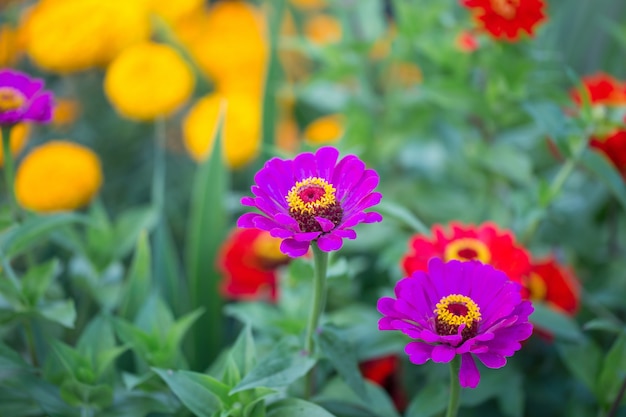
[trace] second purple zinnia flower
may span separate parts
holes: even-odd
[[[357,233],[351,228],[360,223],[369,223],[382,221],[380,213],[363,211],[381,202],[381,193],[373,192],[379,181],[378,174],[373,170],[365,168],[365,164],[356,156],[348,155],[338,161],[339,151],[332,147],[322,147],[315,153],[302,153],[292,160],[270,159],[255,177],[256,185],[251,188],[255,197],[244,197],[241,202],[247,206],[256,207],[261,213],[246,213],[239,218],[237,226],[247,228],[257,228],[268,231],[272,236],[284,239],[280,248],[282,252],[292,257],[302,256],[306,254],[311,243],[315,241],[321,250],[328,252],[340,249],[343,243],[343,238],[354,239]]]
[[[445,263],[436,257],[429,261],[427,272],[416,272],[398,282],[395,288],[396,298],[383,297],[378,301],[378,309],[383,315],[379,322],[379,330],[400,330],[414,340],[404,348],[411,362],[419,365],[431,360],[441,363],[448,363],[457,355],[461,356],[459,379],[460,386],[474,388],[479,384],[480,376],[474,357],[481,361],[487,368],[499,368],[504,366],[508,357],[521,348],[521,342],[532,335],[533,327],[528,319],[533,310],[531,303],[521,299],[519,284],[510,281],[506,275],[490,266],[477,261],[452,261]]]
[[[0,125],[7,126],[13,125],[25,121],[30,121],[40,123],[45,123],[50,121],[52,117],[53,99],[52,93],[43,89],[44,84],[42,80],[31,78],[27,75],[18,71],[7,69],[0,69]]]

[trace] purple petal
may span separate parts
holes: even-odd
[[[346,210],[350,210],[354,206],[361,200],[375,189],[379,182],[378,174],[372,170],[366,170],[358,183],[353,185],[348,189],[344,199],[340,200],[343,206]]]
[[[432,361],[439,363],[448,363],[454,358],[455,354],[455,349],[449,346],[445,345],[436,345],[432,351]]]
[[[281,252],[293,258],[304,256],[308,252],[310,244],[309,242],[300,242],[293,239],[286,239],[281,242],[280,248]]]
[[[329,252],[338,250],[342,247],[343,243],[342,238],[333,234],[324,234],[318,238],[317,243],[320,249],[325,252]]]
[[[263,217],[263,216],[257,213],[246,213],[239,217],[239,218],[237,222],[237,226],[241,228],[254,228],[254,219],[258,217]]]
[[[344,197],[359,181],[365,169],[365,163],[353,155],[348,155],[339,162],[333,174],[332,183],[336,186],[337,190],[336,197],[338,201],[343,201]]]
[[[52,93],[47,92],[38,96],[34,100],[29,103],[29,106],[23,117],[25,120],[29,120],[41,123],[49,122],[52,118],[53,101],[53,97]]]
[[[355,231],[352,229],[338,229],[333,232],[333,234],[342,238],[346,238],[351,240],[356,239],[357,235]]]
[[[294,234],[294,238],[296,241],[303,242],[309,242],[317,238],[321,233],[322,232],[308,232],[304,233],[298,233]]]
[[[395,302],[395,299],[388,297],[383,297],[378,300],[377,304],[377,308],[380,313],[384,315],[390,315],[395,314],[395,310],[394,306]]]
[[[318,176],[328,181],[332,181],[332,174],[336,164],[339,155],[339,151],[332,147],[323,147],[317,150],[315,155],[317,160],[317,166]]]
[[[327,219],[322,217],[316,216],[315,219],[318,223],[322,229],[323,232],[328,232],[335,228],[335,224],[331,221]]]
[[[506,365],[506,361],[507,362],[505,357],[491,352],[485,353],[476,353],[475,355],[486,367],[494,369],[500,368]]]
[[[286,229],[284,228],[275,228],[270,230],[269,231],[271,236],[277,238],[289,238],[294,236],[294,232]]]
[[[405,353],[408,355],[411,362],[417,365],[421,365],[427,362],[431,357],[434,346],[423,343],[418,341],[419,342],[412,342],[406,345],[405,349]]]
[[[274,216],[274,218],[277,222],[282,224],[294,230],[299,231],[300,231],[300,229],[297,221],[290,216],[286,214],[282,213],[279,213]]]
[[[304,179],[318,176],[316,161],[314,154],[310,153],[300,153],[294,160],[294,172],[295,176],[298,181],[304,180]]]
[[[384,219],[383,218],[381,214],[376,212],[367,212],[369,213],[365,213],[365,217],[363,221],[363,223],[371,223],[380,222]]]
[[[462,355],[461,356],[461,364],[459,374],[459,382],[462,387],[467,388],[476,388],[480,381],[480,374],[471,353],[467,353]]]

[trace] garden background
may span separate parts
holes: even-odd
[[[0,250],[0,416],[239,416],[243,417],[334,416],[427,417],[449,414],[454,382],[445,365],[431,361],[418,366],[405,352],[408,335],[379,330],[380,298],[393,296],[397,282],[426,266],[427,258],[478,260],[494,266],[520,285],[521,298],[532,300],[534,332],[498,370],[479,364],[480,384],[461,390],[459,416],[625,416],[626,364],[626,217],[626,3],[619,0],[265,0],[254,1],[150,0],[7,0],[0,2],[0,121],[4,142]],[[263,177],[256,174],[274,157],[288,160],[326,146],[357,157],[381,177],[376,189],[383,199],[370,209],[382,215],[382,221],[356,226],[357,236],[331,252],[324,280],[328,290],[320,322],[311,327],[313,285],[321,270],[315,254],[289,258],[267,231],[237,227],[237,219],[251,210],[240,202]],[[2,117],[16,105],[16,88],[6,68],[41,80],[54,97],[49,114],[17,124]]]

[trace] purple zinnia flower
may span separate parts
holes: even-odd
[[[415,340],[404,348],[412,363],[423,364],[429,360],[440,363],[450,362],[457,354],[462,356],[459,379],[460,386],[474,388],[479,384],[480,375],[474,360],[474,356],[489,368],[500,368],[506,364],[506,358],[521,348],[520,342],[532,335],[533,327],[528,318],[533,311],[532,303],[521,299],[519,284],[510,281],[506,275],[490,266],[477,261],[451,261],[444,263],[441,259],[433,258],[429,263],[427,272],[414,272],[412,276],[400,280],[395,287],[396,299],[387,297],[379,299],[378,310],[385,316],[379,320],[379,330],[399,330]]]
[[[6,126],[15,124],[24,121],[30,121],[42,123],[48,122],[52,119],[53,97],[51,92],[42,89],[44,84],[42,80],[34,79],[23,73],[3,68],[0,72],[0,125]]]
[[[246,213],[239,218],[237,226],[247,228],[257,228],[268,231],[273,237],[284,238],[279,249],[284,253],[292,257],[298,257],[306,254],[312,241],[316,241],[319,248],[327,252],[340,249],[344,238],[355,239],[357,233],[351,228],[360,223],[369,223],[382,221],[380,213],[372,212],[365,213],[364,210],[379,203],[381,199],[381,194],[373,191],[380,179],[374,170],[365,169],[365,164],[354,155],[348,155],[338,161],[339,151],[332,147],[322,147],[315,153],[302,153],[292,160],[270,159],[255,177],[256,185],[250,188],[256,197],[244,197],[241,201],[243,205],[255,207],[263,213]]]

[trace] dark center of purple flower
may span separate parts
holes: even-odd
[[[302,232],[315,232],[322,231],[320,224],[315,218],[320,217],[324,218],[332,222],[336,226],[340,224],[343,216],[343,210],[340,205],[335,196],[336,191],[334,187],[325,180],[318,177],[310,177],[296,183],[291,189],[286,197],[291,217],[297,221]]]
[[[26,97],[18,90],[12,87],[5,86],[0,88],[0,112],[4,112],[18,109],[22,107],[26,101]]]

